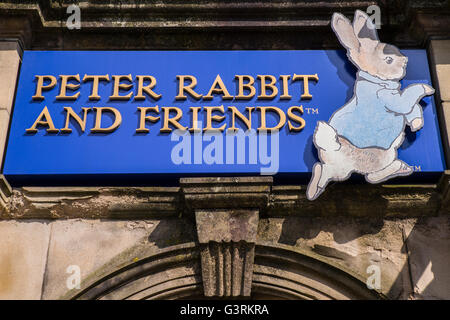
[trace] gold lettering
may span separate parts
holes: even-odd
[[[221,94],[223,100],[229,100],[234,98],[230,95],[227,89],[220,76],[221,75],[217,75],[214,82],[213,82],[207,95],[203,97],[203,100],[209,100],[213,99],[212,93],[213,94]],[[219,88],[215,87],[219,86]]]
[[[83,82],[86,82],[91,80],[93,81],[91,95],[89,96],[89,100],[100,100],[101,98],[98,94],[99,81],[103,80],[108,82],[110,81],[109,76],[108,74],[104,75],[89,75],[85,74],[83,78]]]
[[[248,75],[237,75],[234,77],[238,79],[238,95],[234,98],[244,100],[249,100],[256,94],[256,90],[254,86],[253,87],[254,82],[254,78],[252,76]],[[245,89],[249,90],[251,92],[247,95],[245,95],[244,92]],[[244,79],[248,81],[247,83],[244,83]]]
[[[164,123],[163,128],[160,129],[160,132],[167,133],[167,132],[171,132],[172,130],[173,129],[169,128],[169,123],[177,129],[182,130],[187,130],[187,127],[185,127],[178,123],[178,121],[182,116],[183,113],[181,109],[176,107],[164,107],[160,108],[164,111]],[[175,117],[171,118],[170,117],[170,111],[174,111],[177,113]]]
[[[269,100],[274,98],[278,93],[278,89],[275,85],[276,81],[275,77],[271,75],[257,75],[258,79],[260,79],[261,85],[261,93],[258,97],[258,99]],[[267,88],[270,88],[272,92],[269,96],[266,93]],[[266,78],[270,79],[270,83],[266,83]]]
[[[90,108],[84,107],[82,108],[83,112],[83,120],[75,113],[71,107],[63,107],[66,112],[65,127],[60,130],[63,133],[71,133],[72,131],[73,130],[69,128],[70,117],[72,117],[79,125],[83,133],[85,130],[87,115],[88,111],[90,111]]]
[[[160,107],[157,106],[153,107],[137,107],[140,111],[140,126],[136,131],[136,132],[141,133],[147,133],[151,130],[145,127],[146,121],[157,122],[160,118],[160,116],[156,117],[148,115],[145,114],[150,111],[154,112],[158,114],[159,114],[159,108]]]
[[[42,96],[42,90],[49,90],[55,87],[57,81],[55,77],[50,75],[36,75],[37,81],[36,92],[34,96],[32,96],[33,101],[34,100],[44,100],[44,96]],[[46,85],[44,85],[44,83],[45,79],[50,81],[50,83]]]
[[[190,111],[192,111],[192,128],[189,129],[190,132],[200,132],[201,130],[201,128],[198,128],[198,113],[201,108],[202,107],[190,107]]]
[[[292,125],[290,120],[288,120],[288,127],[290,131],[292,131],[297,132],[302,130],[305,126],[305,120],[301,117],[293,113],[294,110],[296,110],[301,114],[303,114],[303,106],[293,106],[288,109],[288,118],[300,124],[300,126],[296,127]]]
[[[184,95],[184,92],[186,92],[190,95],[195,99],[197,100],[201,99],[202,95],[201,94],[197,94],[193,89],[197,84],[197,80],[194,76],[188,75],[177,75],[179,91],[178,89],[178,95],[174,98],[177,100],[184,100],[188,98]],[[185,86],[184,81],[185,83],[185,79],[189,79],[191,82],[189,85]]]
[[[155,78],[153,76],[147,75],[137,75],[136,77],[138,80],[138,93],[139,94],[135,95],[134,100],[145,100],[145,96],[143,95],[143,91],[144,92],[155,100],[156,100],[160,99],[162,95],[160,94],[156,94],[152,89],[156,86],[157,82]],[[150,82],[149,84],[145,86],[143,85],[145,80],[149,80]]]
[[[47,106],[45,106],[41,113],[36,120],[32,126],[25,131],[28,133],[35,133],[38,131],[37,128],[38,125],[47,126],[49,127],[45,130],[49,133],[57,133],[59,130],[55,128],[52,119],[48,110]]]
[[[266,106],[268,107],[257,107],[261,112],[261,124],[259,128],[257,129],[258,131],[263,130],[268,130],[272,131],[274,130],[278,130],[283,127],[286,121],[286,116],[284,112],[280,109],[276,107],[270,106]],[[278,123],[275,127],[269,128],[267,128],[266,123],[266,111],[273,111],[277,113],[279,117],[280,118]]]
[[[91,132],[98,133],[108,133],[112,132],[118,128],[120,126],[122,119],[120,112],[116,109],[111,107],[93,107],[96,111],[95,126],[91,130]],[[103,111],[105,111],[113,113],[115,118],[114,122],[110,127],[106,128],[102,128],[101,126],[101,122]]]
[[[61,81],[61,86],[59,95],[55,97],[57,101],[58,100],[75,100],[79,97],[80,93],[81,92],[77,92],[75,95],[71,96],[67,96],[66,89],[75,90],[80,87],[80,78],[79,74],[76,75],[60,75]],[[67,82],[70,80],[74,80],[78,81],[78,84],[72,84]]]
[[[301,95],[301,99],[312,99],[312,95],[309,92],[309,81],[310,79],[316,81],[316,83],[319,79],[318,74],[310,75],[300,75],[294,74],[292,81],[295,81],[301,79],[303,80],[303,92],[305,92]]]
[[[251,113],[254,108],[255,107],[246,107],[246,109],[248,113],[248,120],[236,107],[232,106],[231,106],[227,109],[232,111],[232,126],[226,130],[229,131],[234,131],[234,132],[238,130],[239,129],[235,127],[235,116],[236,116],[241,120],[244,122],[247,127],[247,131],[251,129]]]
[[[284,100],[288,100],[292,98],[291,94],[290,96],[289,94],[288,83],[289,78],[290,80],[290,75],[280,75],[280,78],[282,81],[283,94],[280,97],[280,99]]]
[[[120,90],[127,90],[127,91],[131,89],[133,85],[131,84],[120,83],[121,79],[129,80],[127,81],[132,82],[132,78],[131,74],[127,75],[113,75],[112,77],[114,81],[113,95],[108,98],[111,100],[129,100],[133,94],[134,93],[130,92],[127,95],[123,96],[119,95]]]
[[[218,111],[222,112],[223,115],[224,111],[224,107],[222,104],[221,106],[205,107],[204,108],[206,111],[206,126],[203,131],[224,131],[226,124],[223,124],[221,127],[217,128],[213,128],[212,125],[212,121],[220,122],[224,120],[225,116],[212,115],[213,110],[214,111]]]

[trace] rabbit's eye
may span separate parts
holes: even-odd
[[[387,64],[391,64],[393,61],[394,60],[390,57],[387,57],[383,60],[385,60]]]

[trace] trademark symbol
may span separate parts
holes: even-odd
[[[305,108],[307,114],[319,114],[319,112],[318,108]]]

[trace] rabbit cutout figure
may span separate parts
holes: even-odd
[[[376,29],[369,17],[364,12],[357,10],[354,16],[353,25],[344,15],[333,13],[331,25],[340,42],[346,49],[349,60],[359,69],[354,87],[354,95],[348,102],[334,113],[328,122],[318,121],[312,140],[318,151],[320,161],[314,164],[311,178],[306,193],[308,200],[314,200],[321,194],[330,181],[342,181],[348,179],[353,172],[361,173],[369,183],[378,183],[394,177],[410,175],[413,171],[412,167],[397,158],[397,150],[403,142],[405,126],[410,125],[412,132],[421,129],[423,125],[422,107],[418,104],[423,97],[434,93],[434,89],[426,84],[412,84],[401,91],[399,81],[405,76],[407,60],[396,47],[379,41]]]

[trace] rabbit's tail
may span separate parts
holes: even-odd
[[[318,121],[314,134],[314,143],[317,147],[325,150],[326,151],[335,151],[340,149],[341,145],[338,140],[338,135],[334,128],[327,123],[322,121]]]

